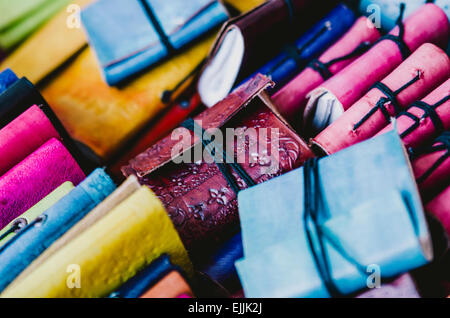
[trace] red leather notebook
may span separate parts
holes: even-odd
[[[195,163],[175,163],[171,152],[180,140],[168,136],[130,161],[129,165],[121,168],[125,176],[136,175],[141,183],[150,186],[163,202],[185,245],[189,249],[211,247],[226,239],[233,233],[239,230],[239,221],[236,194],[229,182],[216,164],[212,161],[205,162],[205,158]],[[245,160],[239,165],[253,182],[260,183],[298,167],[314,155],[305,142],[274,111],[264,90],[273,84],[267,77],[257,75],[222,101],[205,111],[195,118],[195,123],[205,129],[220,128],[223,133],[228,128],[242,128],[243,134],[256,131],[260,136],[249,134],[245,143],[240,143],[241,149],[234,138],[226,142],[226,152],[234,146],[234,155],[245,154]],[[230,169],[232,177],[241,189],[249,185],[240,174]],[[201,142],[191,131],[183,130],[193,137],[187,146],[195,151]],[[254,145],[263,146],[258,140],[263,140],[271,151],[270,154],[262,152],[253,153]],[[271,145],[280,145],[273,149]],[[274,132],[278,132],[278,136],[274,136]]]

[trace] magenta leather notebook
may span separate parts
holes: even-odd
[[[7,172],[7,173],[0,177],[0,228],[4,227],[12,220],[17,217],[37,203],[64,182],[70,181],[75,185],[79,184],[85,177],[84,173],[69,152],[59,140],[52,138]]]
[[[37,105],[31,107],[2,129],[0,131],[0,176],[4,174],[51,138],[55,138],[60,139],[60,136],[50,121],[41,109]]]

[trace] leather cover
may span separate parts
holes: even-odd
[[[450,236],[450,186],[446,186],[448,187],[426,205],[426,211],[430,213],[436,217],[441,223],[444,227],[448,235]]]
[[[43,111],[58,133],[60,138],[66,147],[71,153],[86,173],[90,172],[93,168],[92,162],[83,155],[82,155],[80,150],[68,133],[58,118],[37,89],[27,78],[21,78],[0,95],[0,128],[3,128],[33,105],[39,105],[39,108]]]
[[[318,3],[310,0],[293,0],[289,1],[279,0],[266,1],[266,2],[252,10],[235,18],[230,19],[224,24],[220,33],[209,55],[207,65],[214,59],[221,47],[227,33],[234,28],[238,28],[243,36],[245,49],[239,73],[236,77],[235,84],[237,84],[255,72],[262,65],[278,54],[282,46],[300,36],[303,32],[320,18],[323,13],[332,8],[336,1],[330,1]]]
[[[0,130],[0,155],[2,159],[0,162],[0,175],[2,175],[14,166],[20,162],[46,142],[52,138],[60,139],[59,135],[45,114],[38,106],[34,105],[6,126]]]
[[[158,141],[169,134],[174,129],[178,126],[188,117],[193,113],[197,113],[204,108],[200,100],[200,96],[195,92],[193,96],[190,96],[185,99],[181,97],[181,100],[174,103],[168,110],[151,122],[148,128],[138,135],[134,143],[128,143],[127,147],[123,151],[118,159],[116,160],[111,168],[112,173],[119,178],[123,177],[120,169],[136,156],[143,152]]]
[[[406,111],[401,113],[396,119],[395,124],[398,133],[402,138],[404,144],[407,149],[413,149],[421,147],[432,140],[445,131],[450,130],[450,78],[421,100],[435,110],[429,112],[427,107],[422,108],[420,103],[413,103]],[[390,124],[378,134],[382,134],[393,128],[393,124]]]
[[[4,91],[10,86],[18,80],[18,78],[14,72],[10,69],[4,69],[0,74],[0,94]],[[3,67],[0,67],[0,69],[3,69]]]
[[[141,187],[140,185],[135,177],[130,177],[123,183],[110,195],[79,221],[69,229],[50,246],[37,257],[30,266],[27,267],[17,278],[17,280],[21,280],[22,278],[27,276],[31,273],[60,249],[82,233],[87,229],[100,220],[114,208],[121,203]]]
[[[74,189],[46,211],[33,222],[26,227],[11,240],[0,249],[0,291],[2,291],[36,258],[57,239],[79,221],[97,205],[102,201],[115,189],[115,185],[108,175],[101,169],[97,169]],[[92,241],[88,246],[92,249]],[[72,264],[78,264],[74,262]]]
[[[222,4],[216,0],[191,0],[187,2],[183,0],[160,1],[154,0],[99,0],[82,11],[81,16],[91,46],[95,51],[106,80],[108,84],[115,85],[135,74],[159,62],[170,55],[174,54],[181,49],[228,19],[228,15]],[[155,22],[147,12],[149,8],[152,12]]]
[[[0,235],[4,235],[5,233],[10,232],[10,233],[0,240],[0,247],[7,243],[11,239],[25,226],[27,225],[52,206],[73,189],[74,187],[73,182],[67,181],[57,188],[44,198],[35,205],[21,215],[17,218],[12,221],[4,228],[0,231]]]
[[[302,120],[304,108],[306,105],[306,97],[309,92],[324,82],[324,78],[317,71],[310,67],[307,67],[291,81],[279,90],[279,91],[271,97],[281,114],[291,122],[298,125]],[[354,24],[348,32],[318,58],[319,62],[326,63],[334,59],[343,57],[352,52],[363,43],[373,43],[380,37],[380,33],[370,21],[364,17],[360,17]],[[334,75],[358,58],[361,54],[332,64],[329,68],[330,73]]]
[[[179,141],[168,136],[132,160],[122,170],[125,176],[135,174],[141,183],[150,186],[160,198],[164,204],[182,239],[188,249],[201,246],[216,246],[225,240],[239,228],[238,215],[236,197],[216,165],[203,162],[192,164],[175,164],[172,160],[172,149]],[[245,163],[241,165],[255,182],[259,183],[300,166],[304,161],[313,156],[305,142],[278,117],[264,101],[264,89],[273,84],[266,77],[259,75],[244,85],[213,107],[208,109],[194,119],[206,130],[212,128],[264,128],[279,129],[279,161],[261,156],[258,160],[258,164]],[[200,139],[195,136],[189,145],[198,145]],[[270,145],[271,139],[268,132],[266,137]],[[278,170],[269,172],[271,165]],[[242,181],[238,181],[241,188],[246,184]],[[249,150],[245,149],[247,159]]]
[[[379,13],[381,14],[381,28],[385,30],[389,30],[393,28],[398,17],[398,11],[401,3],[404,3],[406,6],[405,13],[405,17],[409,16],[419,8],[426,3],[431,1],[423,0],[410,0],[406,1],[400,0],[361,0],[359,8],[361,13],[369,15],[373,13],[373,9],[369,10],[369,5],[378,5],[380,9]],[[450,3],[446,0],[433,0],[431,2],[440,7],[447,15],[450,19]]]
[[[309,123],[314,112],[317,101],[325,92],[330,92],[339,103],[343,112],[351,106],[363,96],[370,88],[374,83],[381,80],[394,70],[403,61],[401,53],[396,43],[390,40],[383,40],[375,45],[367,52],[336,75],[331,78],[314,90],[307,96],[308,100],[304,115],[305,120]],[[450,33],[450,25],[447,17],[443,11],[438,7],[432,4],[426,4],[404,21],[405,32],[404,41],[412,53],[424,43],[432,43],[444,49],[447,45]],[[399,35],[399,28],[395,27],[389,34],[394,35]]]
[[[312,59],[317,57],[325,50],[342,36],[346,32],[348,31],[356,19],[355,13],[346,6],[341,3],[324,17],[316,23],[299,38],[295,40],[292,46],[297,51],[295,58],[285,51],[279,54],[269,62],[259,68],[256,73],[260,73],[269,77],[275,82],[276,86],[269,91],[272,95],[281,88],[303,69]]]
[[[189,295],[192,297],[193,293],[189,285],[184,278],[180,272],[174,270],[169,273],[159,282],[153,287],[141,296],[140,298],[176,298],[181,295]]]
[[[2,12],[2,16],[0,18],[0,47],[8,51],[32,33],[69,2],[69,0],[23,0],[19,1],[1,0],[0,3],[0,12]]]
[[[76,185],[84,179],[85,175],[67,149],[57,139],[51,139],[44,144],[5,174],[0,177],[0,229],[37,203],[60,185],[66,181],[70,181]]]
[[[164,254],[169,254],[172,263],[179,266],[191,275],[193,271],[189,258],[162,204],[158,199],[147,187],[143,186],[79,236],[71,241],[24,279],[14,283],[2,293],[1,297],[104,297],[116,290],[125,282],[135,276],[137,272]],[[72,264],[78,264],[82,272],[81,288],[67,288],[67,267]]]
[[[176,56],[145,73],[121,88],[109,87],[102,79],[96,62],[91,49],[87,48],[76,57],[70,65],[66,68],[45,87],[42,92],[55,112],[74,138],[88,146],[102,159],[107,160],[161,111],[167,108],[168,104],[162,103],[161,98],[165,90],[172,90],[180,80],[186,77],[205,57],[213,40],[213,36],[205,39]],[[173,97],[175,98],[179,96],[178,90]]]
[[[316,211],[314,224],[306,217],[304,187],[304,169],[301,168],[242,192],[238,196],[245,259],[237,261],[236,266],[247,297],[330,297],[317,265],[322,259],[317,251],[320,239],[330,271],[323,277],[330,277],[340,294],[346,295],[367,287],[367,278],[373,272],[368,265],[375,264],[379,265],[381,279],[392,278],[428,263],[433,257],[431,240],[421,201],[410,169],[406,152],[398,135],[394,131],[359,144],[319,161],[318,181],[323,201],[322,208]],[[307,236],[309,225],[316,228],[322,235],[312,233]],[[313,247],[308,244],[309,238],[314,242]]]
[[[117,290],[109,295],[110,298],[137,298],[146,292],[150,288],[152,287],[162,279],[170,272],[176,268],[170,261],[170,257],[167,255],[162,255],[148,266],[138,272],[134,277],[130,279],[123,285]]]
[[[393,103],[387,102],[383,106],[391,116],[397,116],[401,109],[404,109],[414,101],[423,98],[428,93],[433,90],[450,76],[450,60],[446,53],[436,46],[428,43],[423,45],[418,49],[396,69],[384,79],[380,81],[393,91],[400,89],[406,84],[411,81],[420,73],[420,79],[404,89],[398,94],[396,98],[399,109],[396,110]],[[388,121],[380,108],[376,109],[378,104],[385,94],[377,88],[373,88],[339,118],[313,139],[314,144],[328,154],[334,153],[344,148],[373,136],[390,123]],[[357,127],[355,126],[373,110],[376,110],[370,117]]]
[[[81,28],[76,27],[76,21],[72,17],[75,11],[68,11],[69,7],[59,12],[27,39],[4,60],[0,64],[0,69],[7,68],[14,70],[19,77],[26,77],[32,82],[37,84],[58,68],[76,53],[82,49],[87,43],[85,34]],[[78,6],[82,8],[95,0],[74,0],[69,3]]]
[[[441,192],[448,186],[448,182],[450,178],[450,132],[446,131],[433,142],[429,145],[432,147],[424,147],[424,150],[416,149],[416,158],[412,161],[412,165],[421,194],[425,202],[426,202]]]

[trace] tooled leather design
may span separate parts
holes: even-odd
[[[215,164],[202,163],[176,164],[172,163],[161,168],[147,176],[140,179],[142,183],[148,185],[154,191],[164,204],[183,241],[188,248],[206,242],[220,242],[225,239],[225,235],[239,228],[238,210],[236,196]],[[279,131],[279,168],[269,173],[264,173],[263,169],[271,165],[271,158],[263,154],[255,158],[257,163],[245,163],[241,165],[257,183],[261,183],[300,166],[306,159],[312,156],[308,148],[296,135],[283,125],[269,109],[262,105],[247,114],[243,121],[231,121],[227,127],[256,128],[277,127]],[[246,188],[246,184],[237,174],[232,171],[234,177],[237,181],[241,189]],[[245,150],[246,158],[249,158],[250,141],[247,139],[245,143]],[[270,132],[267,137],[270,150]],[[237,151],[237,144],[235,140],[235,151]],[[242,123],[235,126],[236,122]],[[239,118],[243,119],[241,113]]]
[[[121,168],[125,175],[135,174],[141,183],[149,186],[163,202],[186,247],[191,250],[198,246],[203,247],[223,241],[231,233],[239,229],[239,220],[236,196],[215,164],[209,164],[205,162],[176,164],[171,161],[171,150],[180,140],[173,140],[170,135],[132,160],[128,166]],[[257,154],[255,163],[249,164],[250,148],[249,139],[244,142],[246,163],[240,164],[256,183],[260,183],[300,166],[313,155],[306,143],[266,106],[257,95],[272,82],[266,77],[259,74],[247,83],[241,86],[222,101],[194,118],[204,129],[213,128],[243,128],[244,132],[247,128],[268,128],[267,138],[268,143],[267,148],[271,150],[271,129],[277,128],[279,132],[279,165],[270,165],[274,163],[266,153]],[[247,185],[230,169],[240,188],[244,189]],[[199,144],[199,139],[191,133],[194,140],[191,144]],[[235,156],[237,152],[237,140],[234,141]]]

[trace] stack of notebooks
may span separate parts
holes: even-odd
[[[5,55],[0,67],[0,297],[163,298],[228,297],[272,298],[311,297],[450,297],[449,256],[450,214],[450,59],[447,51],[450,36],[449,7],[448,1],[379,1],[247,0],[170,0],[26,0],[18,2],[0,0],[0,49]]]

